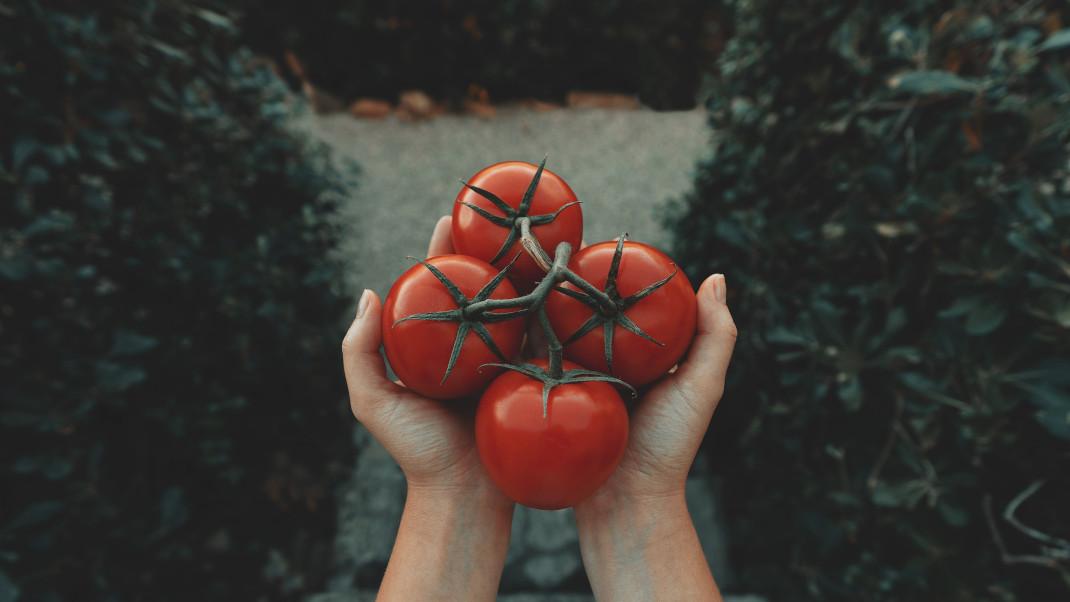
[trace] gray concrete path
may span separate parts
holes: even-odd
[[[467,178],[486,165],[503,160],[537,161],[549,153],[548,167],[566,179],[584,203],[585,239],[589,242],[611,239],[626,230],[634,238],[665,248],[669,239],[656,214],[668,199],[681,195],[691,187],[695,163],[707,150],[709,137],[704,111],[657,113],[649,111],[560,110],[543,113],[510,108],[491,120],[451,115],[424,122],[357,120],[347,115],[305,116],[297,124],[331,146],[337,157],[356,160],[363,170],[341,213],[347,235],[341,250],[350,269],[346,280],[354,295],[365,286],[385,296],[392,281],[412,263],[405,256],[424,254],[431,229],[439,217],[450,212],[462,178]],[[345,602],[374,599],[373,589],[389,557],[405,495],[404,477],[386,452],[359,425],[355,434],[359,457],[352,478],[340,490],[334,574],[328,592],[313,598],[316,602]],[[519,508],[515,516],[510,550],[502,580],[503,601],[590,600],[590,596],[574,592],[584,581],[572,511],[548,512]],[[689,505],[712,568],[722,586],[730,585],[715,483],[698,475],[687,483]]]
[[[411,265],[406,256],[424,254],[430,232],[439,217],[450,213],[462,179],[490,164],[504,160],[538,161],[548,153],[548,167],[567,180],[583,203],[586,239],[589,243],[613,238],[626,230],[632,238],[664,247],[669,240],[657,217],[655,209],[691,188],[695,164],[708,147],[708,130],[704,111],[660,113],[651,111],[569,110],[538,112],[521,109],[505,109],[489,120],[460,115],[446,115],[424,122],[403,122],[391,117],[380,121],[355,119],[346,114],[304,117],[299,124],[332,146],[337,156],[356,160],[362,167],[357,187],[340,213],[349,233],[341,249],[352,267],[348,277],[355,292],[367,286],[385,296],[394,278]]]

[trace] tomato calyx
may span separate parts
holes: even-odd
[[[493,313],[489,311],[471,312],[464,311],[470,306],[487,300],[505,278],[519,256],[518,254],[470,299],[443,273],[428,261],[417,259],[446,289],[457,305],[457,309],[413,314],[396,320],[391,327],[411,320],[447,321],[458,322],[458,327],[446,369],[440,384],[444,384],[452,373],[468,334],[474,332],[488,348],[494,354],[504,362],[508,361],[497,345],[484,324],[508,320],[526,314],[527,310],[521,310]]]
[[[548,416],[549,395],[553,388],[561,385],[601,381],[627,388],[633,398],[637,396],[637,390],[623,380],[592,370],[586,369],[556,370],[552,367],[545,369],[537,365],[529,363],[518,364],[500,363],[490,363],[483,366],[490,366],[499,367],[520,373],[542,383],[542,414],[544,419]]]
[[[582,302],[595,310],[590,317],[562,343],[567,346],[600,326],[603,330],[604,355],[607,367],[612,370],[614,332],[618,325],[628,331],[650,342],[662,347],[666,345],[642,330],[626,313],[629,308],[667,284],[679,272],[676,268],[667,276],[626,297],[621,296],[617,287],[617,280],[627,234],[619,236],[609,269],[605,286],[599,297],[586,291],[569,289],[556,285],[554,290]]]
[[[570,207],[581,204],[578,200],[564,204],[552,213],[539,215],[529,215],[532,202],[548,157],[543,157],[518,207],[515,209],[492,192],[469,184],[462,179],[461,184],[493,204],[493,205],[505,215],[496,215],[472,203],[461,202],[490,223],[509,230],[507,237],[496,254],[488,263],[494,264],[502,259],[515,242],[522,237],[522,224],[527,223],[530,227],[552,223],[562,211]]]

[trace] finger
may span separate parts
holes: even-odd
[[[452,254],[454,251],[451,240],[452,216],[443,216],[438,221],[435,226],[429,245],[427,254],[428,258],[440,255]]]
[[[365,290],[360,299],[356,316],[343,340],[343,366],[353,412],[358,419],[367,416],[369,409],[392,387],[392,383],[387,379],[384,364],[379,352],[381,337],[380,321],[381,317],[381,306],[379,298],[373,291]]]
[[[726,375],[737,337],[738,332],[726,303],[727,288],[723,274],[716,274],[706,279],[700,287],[698,293],[697,331],[687,358],[672,377],[681,388],[686,391],[697,401],[715,408],[723,392]]]

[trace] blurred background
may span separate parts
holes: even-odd
[[[338,345],[363,287],[384,293],[450,206],[461,179],[498,160],[549,160],[585,203],[588,243],[624,232],[666,248],[696,282],[712,271],[724,271],[741,334],[726,394],[688,483],[688,500],[719,583],[742,600],[1066,600],[1070,594],[1070,6],[1058,0],[729,0],[489,1],[0,1],[0,600],[363,600],[372,595],[384,570],[405,491],[398,469],[348,413]],[[519,512],[501,593],[504,600],[589,600],[570,513]]]

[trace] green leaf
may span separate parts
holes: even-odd
[[[1040,245],[1025,233],[1019,230],[1012,230],[1006,234],[1006,241],[1020,251],[1032,257],[1043,258],[1046,253],[1042,246]]]
[[[1002,378],[1009,381],[1016,382],[1022,381],[1042,384],[1070,386],[1070,357],[1052,357],[1040,362],[1034,366],[1016,373],[1005,374]]]
[[[1054,436],[1064,440],[1070,440],[1070,409],[1063,407],[1049,407],[1037,411],[1034,415],[1035,419],[1047,430]]]
[[[16,584],[4,573],[0,571],[0,602],[16,602],[20,596],[20,591]]]
[[[74,225],[74,220],[71,215],[57,211],[53,211],[37,218],[24,228],[22,232],[26,238],[31,238],[38,235],[68,230]]]
[[[899,381],[915,392],[919,393],[930,399],[953,407],[962,411],[966,411],[970,409],[967,404],[942,392],[942,387],[923,374],[916,372],[901,372],[898,376]]]
[[[766,335],[766,340],[771,343],[790,345],[808,345],[811,341],[806,337],[790,330],[783,326],[776,326],[769,331]]]
[[[152,349],[157,346],[159,340],[128,330],[118,330],[115,335],[111,351],[111,354],[117,356],[127,356],[140,354]]]
[[[1037,49],[1038,52],[1043,52],[1070,47],[1070,29],[1062,29],[1051,34]]]
[[[924,357],[921,351],[916,348],[908,346],[898,346],[887,349],[883,354],[883,358],[889,360],[903,360],[910,363],[920,363]]]
[[[839,385],[838,390],[839,397],[843,402],[845,408],[849,411],[856,411],[861,407],[863,396],[862,386],[857,375],[852,375],[844,382]]]
[[[9,523],[6,526],[4,530],[17,530],[26,527],[35,525],[48,520],[61,511],[64,505],[62,502],[55,500],[47,500],[34,503],[27,507]]]
[[[1070,328],[1070,299],[1067,300],[1057,308],[1056,308],[1052,316],[1056,323],[1065,328]]]
[[[941,501],[937,508],[944,520],[950,525],[956,527],[964,527],[969,521],[969,516],[963,509],[946,501]]]
[[[1016,382],[1014,383],[1018,388],[1027,393],[1029,402],[1039,407],[1055,409],[1061,408],[1070,412],[1070,389],[1059,387],[1056,383],[1046,382],[1035,382]]]
[[[15,140],[12,149],[12,170],[18,171],[25,161],[42,147],[37,140],[30,138],[20,138]]]
[[[971,310],[967,317],[965,328],[967,333],[971,335],[978,336],[987,334],[993,331],[1001,325],[1006,316],[1007,312],[1006,308],[990,302],[986,302],[979,305]]]
[[[222,14],[203,8],[197,8],[192,11],[193,14],[212,26],[230,31],[235,29],[233,21],[228,17]]]
[[[977,296],[965,296],[956,299],[952,306],[940,311],[938,315],[945,318],[956,317],[965,315],[971,312],[983,302],[983,297]]]
[[[177,47],[160,40],[150,40],[148,44],[165,55],[180,62],[188,64],[192,62],[188,53],[185,51]]]
[[[8,280],[15,281],[24,280],[33,270],[33,261],[28,251],[24,250],[9,257],[0,257],[0,277]]]
[[[878,506],[889,508],[904,507],[913,507],[922,495],[915,481],[908,481],[903,483],[893,484],[878,483],[872,493],[872,500]]]
[[[110,392],[121,392],[145,380],[147,374],[140,368],[123,364],[102,360],[96,363],[96,378],[101,387]]]
[[[61,479],[69,475],[73,468],[73,464],[65,458],[58,456],[54,456],[36,457],[32,456],[19,458],[14,465],[14,469],[16,473],[24,474],[39,473],[48,479],[53,480]]]
[[[896,307],[887,316],[885,324],[884,336],[887,337],[899,332],[908,322],[906,311],[901,307]]]
[[[968,26],[965,33],[968,39],[975,40],[980,40],[991,37],[996,31],[994,23],[990,17],[986,15],[982,15],[972,20]]]
[[[949,72],[943,71],[915,71],[900,74],[891,78],[888,82],[889,87],[896,91],[919,96],[940,94],[973,93],[979,90],[980,86],[976,83]]]
[[[164,536],[183,525],[187,520],[189,515],[185,495],[182,489],[176,486],[171,486],[162,493],[160,504],[160,523],[152,538],[158,538]]]
[[[852,508],[858,508],[861,504],[861,500],[855,495],[851,493],[837,490],[828,493],[828,498],[834,502],[841,506]]]

